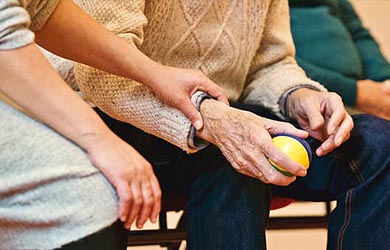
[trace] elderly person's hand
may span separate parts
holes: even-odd
[[[382,83],[369,80],[360,80],[357,84],[357,90],[356,107],[363,112],[367,113],[381,117],[385,119],[390,119],[390,81],[388,80]]]
[[[289,97],[287,101],[287,116],[297,121],[302,128],[308,132],[314,138],[323,142],[316,152],[319,157],[330,152],[347,140],[349,139],[351,131],[353,127],[353,121],[351,117],[347,112],[344,107],[341,97],[335,93],[329,92],[320,92],[306,88],[302,88],[293,92]]]
[[[278,185],[287,185],[294,181],[296,177],[289,177],[282,174],[273,167],[268,160],[269,158],[278,165],[283,166],[286,170],[294,175],[301,176],[306,175],[306,169],[301,165],[293,161],[276,147],[272,141],[272,135],[281,134],[290,134],[302,138],[306,138],[309,134],[302,130],[297,129],[288,123],[266,119],[249,112],[233,108],[211,99],[207,99],[202,102],[200,110],[204,121],[204,128],[197,132],[197,136],[214,144],[219,148],[230,163],[238,172],[261,180],[266,183],[270,183]]]

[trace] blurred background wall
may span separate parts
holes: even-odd
[[[390,0],[351,0],[354,6],[366,27],[368,28],[380,44],[383,51],[389,61],[390,59],[390,18],[389,14],[390,10]]]

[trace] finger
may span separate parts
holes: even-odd
[[[183,114],[189,119],[191,123],[195,128],[196,130],[200,130],[203,126],[203,121],[201,115],[189,98],[185,98],[179,104],[180,106],[178,107]]]
[[[237,172],[246,176],[253,177],[251,178],[259,179],[263,177],[263,174],[261,173],[255,175],[250,171],[249,171],[246,169],[239,169],[235,168]]]
[[[354,126],[353,120],[351,116],[348,114],[346,114],[344,119],[343,121],[336,132],[335,137],[335,145],[338,146],[339,146],[344,142],[349,139],[350,135],[351,132]]]
[[[246,175],[260,180],[265,183],[278,185],[285,186],[293,182],[296,178],[293,176],[287,176],[277,171],[270,163],[267,157],[261,152],[257,152],[256,154],[252,154],[248,153],[246,156],[248,157],[248,162],[242,166],[238,171],[239,172]]]
[[[207,93],[219,101],[223,102],[228,105],[229,105],[229,102],[223,89],[209,79],[204,83],[206,84],[201,84],[198,89]]]
[[[262,161],[263,171],[263,177],[259,179],[266,183],[282,186],[286,186],[290,184],[294,181],[296,180],[296,176],[287,176],[276,170],[271,164],[265,156],[263,156],[261,160]]]
[[[300,176],[304,176],[308,173],[305,167],[297,162],[291,159],[288,155],[284,153],[270,140],[269,142],[263,143],[262,149],[265,156],[266,157],[272,162],[270,163],[281,167],[285,170],[293,175]]]
[[[129,186],[127,182],[123,181],[116,185],[116,189],[119,197],[119,213],[120,219],[122,222],[126,222],[130,209],[131,204],[133,199],[131,191]]]
[[[143,202],[140,211],[139,215],[136,222],[136,226],[141,229],[145,223],[150,216],[150,215],[154,201],[154,196],[153,196],[151,187],[149,183],[143,183],[141,189]]]
[[[236,148],[232,150],[231,151],[229,155],[233,156],[232,162],[231,160],[233,166],[238,172],[254,178],[258,178],[262,176],[261,167],[258,167],[257,160],[259,155],[263,153],[257,149],[261,147],[254,147],[246,147]]]
[[[272,129],[269,130],[270,134],[274,135],[281,134],[286,134],[298,137],[304,139],[308,137],[308,132],[304,130],[296,128],[292,124],[284,122],[272,121]]]
[[[331,116],[328,121],[327,124],[327,129],[326,127],[327,134],[332,135],[330,134],[335,134],[337,129],[338,129],[343,122],[347,113],[344,108],[333,107]]]
[[[130,208],[130,214],[129,214],[126,222],[125,225],[126,228],[130,228],[134,221],[137,216],[139,215],[140,209],[142,205],[142,197],[141,193],[140,184],[138,183],[131,183],[130,188],[131,186],[131,191],[133,195],[133,201]]]
[[[151,180],[151,184],[152,192],[154,197],[154,201],[153,208],[152,208],[150,220],[154,223],[156,222],[158,217],[161,210],[161,199],[162,195],[161,191],[157,178],[154,176],[152,176]]]
[[[335,135],[329,135],[327,139],[326,137],[326,141],[325,139],[320,146],[320,147],[317,148],[316,152],[317,156],[322,156],[327,154],[333,150],[337,147],[334,141],[334,139]]]
[[[323,126],[325,121],[324,122],[324,118],[320,111],[320,108],[315,108],[309,105],[307,105],[306,114],[309,124],[311,130],[317,130]]]

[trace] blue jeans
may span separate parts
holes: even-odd
[[[186,207],[187,245],[188,250],[255,250],[266,249],[265,229],[269,211],[271,188],[260,181],[240,174],[235,171],[217,148],[212,145],[196,154],[188,154],[164,141],[141,131],[131,126],[112,119],[98,111],[110,128],[122,138],[130,143],[147,159],[152,163],[162,189],[163,196],[184,195],[188,197],[188,203]],[[272,186],[272,193],[304,200],[324,201],[336,199],[338,204],[330,219],[328,245],[328,250],[381,250],[390,245],[390,237],[387,236],[390,231],[390,122],[369,116],[356,116],[355,127],[350,140],[330,155],[321,158],[315,157],[306,177],[300,178],[289,187],[280,187]],[[279,119],[267,111],[255,106],[236,104],[238,108],[249,110],[262,116],[274,119]],[[309,139],[313,150],[320,144],[316,140]]]
[[[321,158],[314,157],[306,177],[298,179],[288,187],[272,187],[273,194],[304,200],[319,201],[337,200],[337,206],[331,215],[328,230],[328,250],[376,250],[387,249],[390,245],[390,122],[385,120],[366,115],[357,115],[353,117],[355,126],[349,140],[330,154]],[[318,142],[311,139],[310,143],[314,151]]]

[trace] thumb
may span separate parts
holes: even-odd
[[[201,115],[189,98],[188,98],[180,105],[179,110],[189,119],[191,123],[195,128],[197,130],[201,129],[203,126],[203,121]]]

